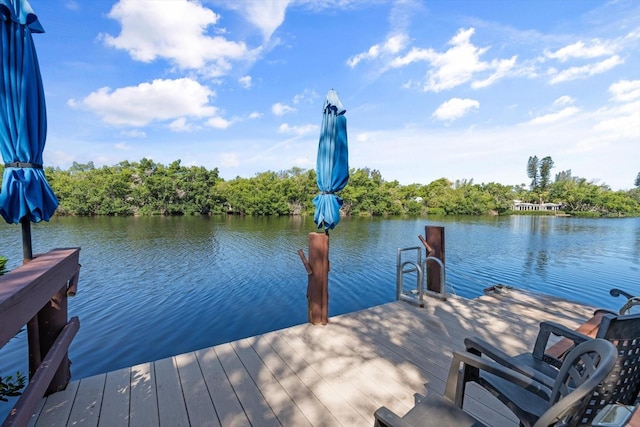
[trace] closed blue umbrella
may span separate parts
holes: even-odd
[[[317,184],[321,193],[314,198],[313,202],[316,208],[314,216],[314,220],[319,228],[323,228],[327,231],[334,228],[340,220],[340,211],[343,201],[336,193],[343,189],[347,184],[349,176],[347,133],[345,111],[336,91],[332,89],[327,94],[323,111],[323,119],[319,141],[317,161]]]
[[[0,54],[2,75],[0,79],[0,152],[5,163],[0,200],[0,213],[7,223],[14,224],[21,223],[23,228],[23,245],[25,260],[32,257],[31,249],[30,222],[48,221],[58,206],[58,201],[46,180],[43,169],[42,153],[44,149],[47,128],[44,92],[32,34],[45,32],[27,0],[0,0],[0,36],[1,50]]]

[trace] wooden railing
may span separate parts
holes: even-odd
[[[35,409],[43,396],[64,389],[70,380],[70,363],[67,356],[69,346],[79,328],[79,319],[75,316],[67,322],[67,295],[75,294],[79,272],[79,248],[53,249],[55,250],[37,256],[25,264],[0,277],[0,348],[4,345],[22,329],[24,325],[29,324],[29,347],[30,359],[36,360],[33,372],[30,372],[30,381],[15,405],[3,423],[3,427],[26,426],[30,420]]]

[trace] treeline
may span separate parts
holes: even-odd
[[[315,171],[298,168],[277,172],[267,171],[248,178],[222,179],[217,168],[211,170],[194,166],[186,167],[178,160],[166,166],[145,158],[138,162],[121,162],[113,166],[94,167],[93,163],[83,164],[74,163],[68,170],[48,167],[44,170],[48,180],[60,201],[57,215],[89,216],[102,215],[119,216],[142,215],[201,215],[224,214],[257,215],[311,215],[314,210],[312,199],[318,193]],[[528,189],[523,185],[514,186],[491,183],[474,184],[472,180],[458,180],[454,182],[441,178],[426,185],[417,184],[401,185],[396,181],[385,181],[377,169],[351,169],[349,185],[339,194],[344,200],[343,211],[345,215],[366,216],[442,214],[449,215],[476,215],[509,213],[515,199],[527,202],[544,202],[562,203],[567,213],[600,216],[640,215],[640,188],[624,191],[616,191],[583,178],[573,177],[569,170],[558,174],[555,181],[543,187]]]

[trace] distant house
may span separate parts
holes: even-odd
[[[523,202],[519,200],[514,200],[513,204],[511,209],[515,211],[560,211],[562,208],[562,204],[554,203],[544,203],[540,204],[534,203],[529,203]]]

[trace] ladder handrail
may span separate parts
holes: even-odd
[[[444,263],[439,258],[432,256],[428,256],[422,259],[422,247],[418,246],[402,248],[397,249],[396,286],[396,300],[403,300],[417,304],[424,308],[424,295],[428,295],[442,300],[446,300],[446,272]],[[428,266],[428,261],[435,261],[440,267],[440,280],[441,286],[439,292],[428,290],[425,283]],[[404,274],[409,273],[413,273],[417,273],[415,296],[413,296],[403,293]],[[406,251],[417,251],[416,261],[408,260],[403,260],[402,256]]]

